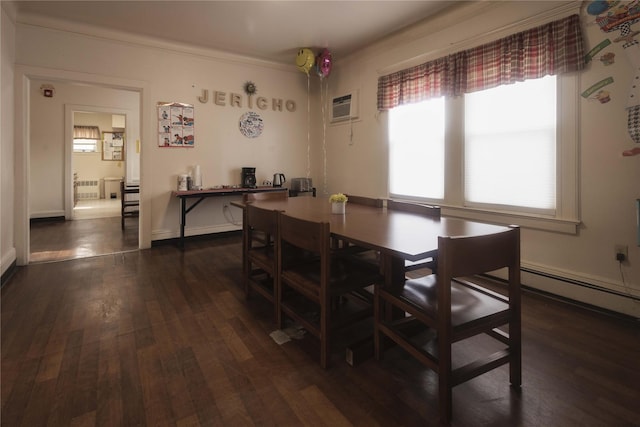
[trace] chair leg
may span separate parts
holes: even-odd
[[[249,277],[251,265],[248,262],[247,264],[243,269],[243,276],[245,299],[249,300],[250,296],[250,287],[249,282],[250,278]]]
[[[440,373],[439,378],[439,409],[440,419],[441,423],[446,425],[450,424],[452,416],[452,390],[449,383],[443,379],[442,373]]]
[[[330,354],[331,350],[330,341],[330,298],[327,298],[321,308],[320,331],[320,364],[323,369],[328,369],[330,362]]]
[[[509,344],[510,358],[509,362],[510,376],[510,384],[515,387],[520,387],[522,382],[521,340],[520,323],[516,321],[511,323],[509,326],[510,336]]]
[[[382,360],[382,335],[380,331],[379,324],[382,319],[382,314],[380,310],[380,299],[378,287],[380,285],[375,285],[374,292],[374,352],[375,360]]]
[[[440,419],[441,423],[448,424],[450,423],[452,416],[452,392],[451,375],[452,371],[451,352],[451,341],[444,339],[438,339],[438,349],[439,353],[438,358],[439,362],[438,383],[439,391],[438,402]]]
[[[281,287],[282,287],[279,276],[279,269],[277,269],[274,276],[273,281],[273,285],[274,305],[276,326],[281,330],[283,326],[283,321],[281,309],[281,304],[282,296]]]
[[[281,317],[279,304],[279,300],[275,289],[274,290],[274,297],[273,301],[274,309],[274,321],[275,323],[278,327],[278,329],[281,329]]]

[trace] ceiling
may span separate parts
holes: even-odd
[[[218,50],[285,64],[294,64],[298,49],[309,46],[315,53],[321,48],[328,48],[335,61],[348,56],[371,43],[420,21],[454,4],[454,0],[400,1],[190,1],[183,0],[167,1],[35,1],[19,0],[15,2],[18,22],[64,28],[86,33],[108,29]]]

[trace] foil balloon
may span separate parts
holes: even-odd
[[[296,58],[296,65],[300,71],[304,72],[308,75],[315,62],[315,56],[311,50],[307,48],[303,48],[298,51]]]
[[[317,56],[316,61],[316,71],[318,75],[321,79],[329,76],[331,72],[332,66],[332,55],[328,49],[323,49],[323,51]]]

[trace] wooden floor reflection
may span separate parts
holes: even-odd
[[[138,218],[127,218],[125,222],[125,229],[121,230],[121,220],[119,216],[114,217],[74,220],[64,221],[65,220],[36,221],[31,224],[30,247],[30,263],[59,261],[90,257],[134,250],[138,249]]]
[[[114,255],[80,259],[64,262],[36,263],[20,268],[1,291],[1,397],[2,426],[327,426],[438,427],[437,376],[399,348],[386,350],[383,361],[368,359],[353,367],[346,363],[344,346],[338,341],[332,347],[332,368],[323,371],[316,361],[310,336],[278,345],[270,336],[274,329],[272,305],[258,295],[246,300],[242,279],[242,238],[239,234],[189,241],[184,250],[170,244]],[[637,367],[640,350],[640,330],[636,322],[618,319],[529,292],[523,292],[522,311],[523,355],[523,386],[515,390],[508,385],[508,367],[503,366],[453,389],[453,427],[562,427],[639,426],[640,372]],[[482,341],[456,343],[456,355],[486,344]]]

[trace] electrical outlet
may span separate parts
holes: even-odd
[[[620,262],[627,260],[628,256],[628,245],[616,244],[614,248],[615,252],[616,260]]]

